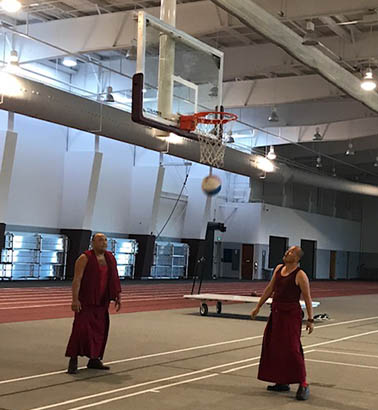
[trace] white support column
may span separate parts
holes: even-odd
[[[173,82],[175,51],[175,41],[167,35],[161,35],[160,40],[159,75],[158,82],[158,110],[164,118],[170,119],[172,112]],[[176,0],[161,0],[160,19],[174,27],[176,24]]]
[[[213,199],[211,196],[207,196],[203,216],[201,228],[201,232],[200,237],[201,239],[205,239],[206,235],[207,225],[208,222],[210,222],[211,218],[212,198]]]
[[[8,114],[8,127],[7,131],[3,132],[0,139],[0,210],[0,222],[6,222],[8,206],[9,193],[14,164],[18,134],[14,132],[14,113],[10,112]]]
[[[150,228],[151,235],[158,235],[157,228],[158,216],[160,201],[163,185],[165,172],[165,168],[163,164],[163,154],[161,154],[159,167],[156,182],[154,194],[152,211],[151,224],[151,230]]]
[[[64,175],[64,183],[62,204],[61,217],[60,223],[62,228],[71,229],[86,229],[91,230],[100,175],[103,154],[100,152],[71,151],[66,153]]]

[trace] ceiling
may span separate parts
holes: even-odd
[[[229,107],[237,107],[245,123],[265,130],[278,125],[267,122],[267,118],[272,106],[276,106],[280,117],[279,127],[318,125],[322,128],[339,121],[363,120],[378,115],[317,76],[316,71],[294,59],[255,31],[216,7],[209,16],[202,16],[205,20],[218,19],[218,24],[208,24],[208,30],[200,29],[191,33],[201,40],[225,52],[225,68],[224,79],[234,90],[239,84],[247,95],[230,100]],[[300,0],[255,0],[258,4],[279,19],[282,23],[301,36],[305,34],[307,21],[311,20],[315,26],[315,34],[321,43],[318,48],[350,72],[356,75],[367,66],[378,68],[378,2],[369,0],[334,0],[330,2],[304,2]],[[319,144],[308,140],[284,141],[275,149],[282,160],[313,171],[331,173],[335,166],[338,175],[349,179],[378,184],[378,168],[373,166],[378,152],[378,130],[370,135],[360,134],[359,128],[354,127],[353,134],[341,135],[328,141],[327,133]],[[0,13],[0,20],[16,28],[23,25],[48,24],[58,20],[75,20],[85,16],[94,16],[146,8],[147,9],[159,7],[161,1],[149,0],[132,1],[128,0],[81,0],[53,1],[23,0],[23,11],[16,14]],[[127,48],[99,50],[85,54],[101,60],[124,58]],[[183,9],[181,5],[190,5],[193,17],[202,5],[212,1],[188,0],[178,0],[178,17]],[[352,140],[357,153],[352,157],[344,155],[349,141]],[[322,169],[315,169],[317,155],[322,155]],[[46,58],[46,64],[53,61]],[[259,95],[256,90],[260,87]]]

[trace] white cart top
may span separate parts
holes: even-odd
[[[184,295],[183,297],[186,299],[198,300],[203,301],[211,301],[230,302],[253,303],[258,303],[261,297],[252,296],[230,295],[222,294],[204,293],[202,294]],[[321,302],[313,301],[311,305],[315,308],[319,306]],[[266,304],[271,305],[273,301],[270,297],[266,302]],[[301,300],[300,304],[302,308],[305,308],[305,302]]]

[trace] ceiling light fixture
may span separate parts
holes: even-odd
[[[1,8],[5,11],[11,13],[15,13],[19,11],[22,7],[22,4],[17,0],[2,0],[0,4]]]
[[[272,146],[271,144],[270,149],[267,155],[267,159],[271,160],[271,161],[276,159],[277,157],[277,156],[274,149],[273,144]]]
[[[278,122],[279,120],[279,118],[276,107],[273,107],[271,113],[268,118],[268,121],[271,122]]]
[[[229,131],[226,138],[224,142],[227,144],[230,144],[235,143],[235,140],[232,134],[232,131]]]
[[[374,167],[378,167],[378,155],[375,159],[375,161],[373,165]]]
[[[316,127],[316,131],[313,137],[313,141],[320,141],[324,138],[323,137],[320,133],[320,128],[318,127]]]
[[[18,53],[15,49],[11,50],[10,55],[9,63],[13,65],[18,65],[19,61]]]
[[[63,58],[63,65],[70,68],[75,67],[77,66],[77,62],[76,58],[69,56]]]
[[[337,177],[336,170],[336,169],[334,166],[332,169],[332,177]]]
[[[113,95],[112,96],[113,89],[110,85],[107,89],[107,91],[104,101],[107,102],[113,102],[115,101]]]
[[[209,95],[211,97],[217,97],[218,95],[218,87],[216,86],[212,86],[214,87],[210,88],[208,96]]]
[[[355,151],[352,143],[351,141],[348,145],[348,148],[345,153],[346,156],[351,156],[355,155]]]
[[[134,61],[137,59],[137,47],[134,45],[133,45],[127,50],[125,58],[129,60]]]
[[[375,89],[377,85],[375,80],[374,77],[372,69],[369,67],[370,68],[366,69],[363,79],[361,83],[361,88],[366,91],[372,91]]]
[[[265,172],[273,172],[275,169],[274,165],[269,159],[265,157],[259,156],[258,158],[257,156],[256,164],[257,168]]]
[[[315,26],[313,22],[311,21],[307,21],[306,26],[306,32],[304,36],[302,41],[302,45],[309,46],[315,46],[319,44],[319,42],[316,37],[315,32]]]
[[[318,156],[316,160],[316,168],[320,169],[321,167],[322,169],[323,164],[322,166],[322,161],[321,156]]]

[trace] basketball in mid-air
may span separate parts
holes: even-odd
[[[219,193],[221,189],[221,184],[222,184],[221,180],[218,176],[214,175],[208,175],[210,176],[205,177],[202,182],[202,189],[205,194],[209,196],[211,196],[215,195]]]

